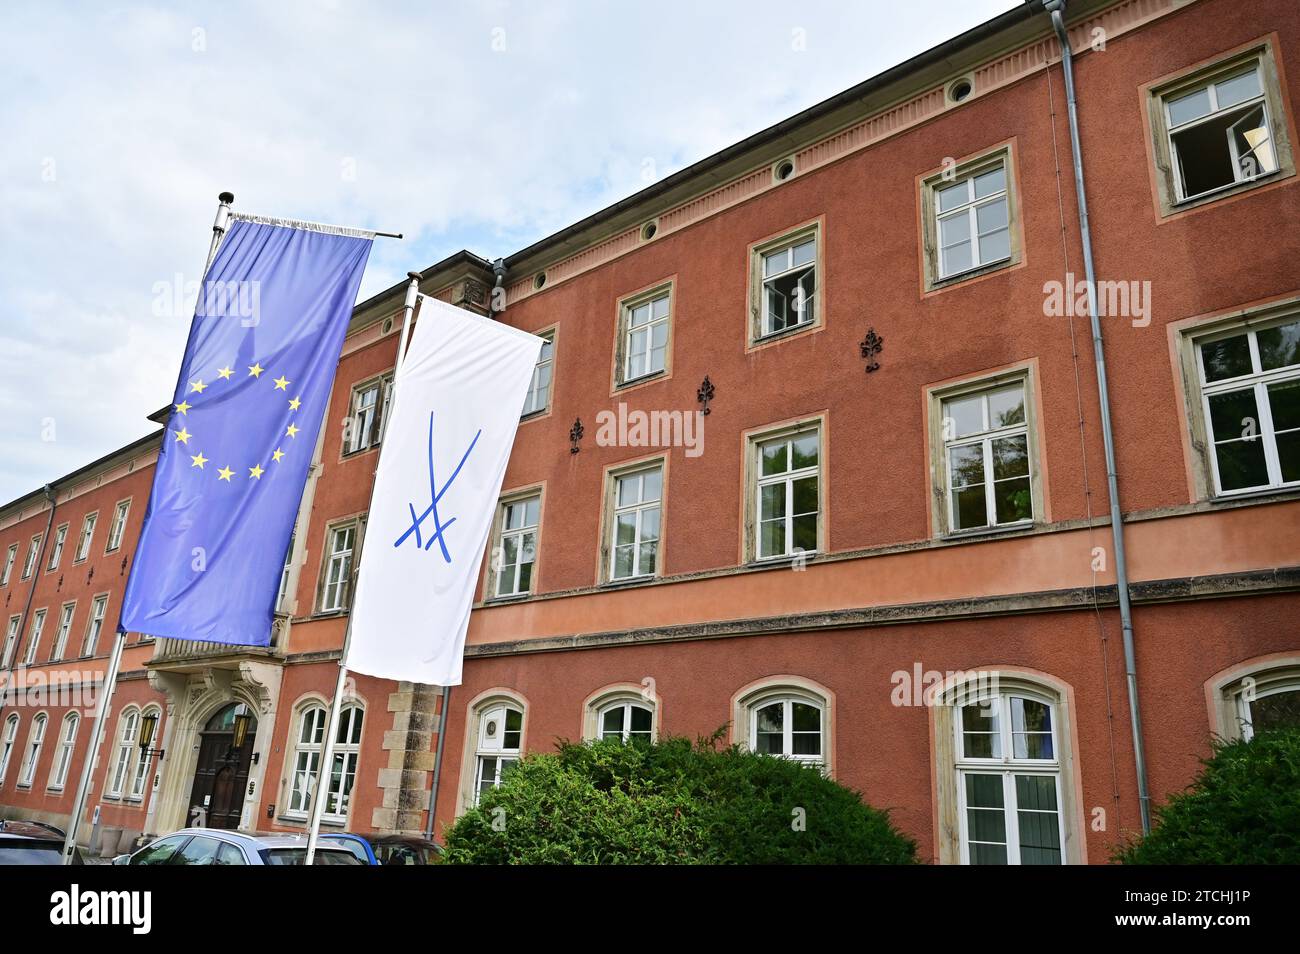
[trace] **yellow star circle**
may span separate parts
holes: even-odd
[[[288,427],[286,432],[291,438],[296,437],[296,433],[301,430],[291,423]]]
[[[224,467],[218,470],[219,479],[229,482],[233,475],[234,471],[227,467]]]
[[[176,410],[183,415],[193,406],[184,400],[180,403],[175,405]]]
[[[287,386],[290,382],[282,376],[278,378],[274,379],[274,383],[275,389],[282,390],[286,390]]]
[[[274,461],[278,463],[285,455],[285,454],[281,449],[277,448],[272,456]]]
[[[191,391],[201,393],[206,389],[207,385],[200,380],[199,381],[190,383]]]
[[[175,438],[182,443],[188,443],[188,441],[192,435],[183,427],[174,433]]]
[[[254,465],[253,467],[249,468],[250,472],[250,478],[259,479],[264,471],[265,470],[258,465]]]
[[[218,370],[219,377],[223,379],[230,379],[234,371],[228,367]]]
[[[197,455],[191,455],[192,462],[192,466],[203,469],[204,464],[209,460],[200,453]]]
[[[255,363],[255,365],[249,367],[249,374],[257,379],[264,370],[260,365]]]

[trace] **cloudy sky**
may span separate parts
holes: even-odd
[[[87,3],[6,0],[0,16],[0,143],[0,502],[13,499],[153,430],[145,416],[171,398],[190,317],[180,292],[200,277],[218,192],[228,188],[243,211],[405,232],[405,241],[377,240],[361,293],[363,299],[461,247],[490,258],[508,254],[663,177],[1013,6],[1020,0],[947,0],[939,4],[748,0],[665,0],[644,4],[483,0],[454,3],[347,2]]]

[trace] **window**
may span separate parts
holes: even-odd
[[[1062,865],[1064,833],[1060,763],[1055,714],[1058,707],[1046,697],[1019,691],[989,692],[959,700],[955,707],[957,797],[959,805],[962,864],[1009,864]]]
[[[474,783],[473,802],[476,806],[483,793],[499,786],[503,779],[521,758],[523,711],[512,704],[500,703],[483,710],[478,717],[478,728]]]
[[[81,655],[85,657],[93,655],[97,649],[98,639],[102,628],[108,597],[107,595],[99,595],[93,599],[85,638],[82,648]]]
[[[818,245],[819,225],[813,225],[753,247],[751,251],[751,313],[755,319],[750,338],[755,341],[799,328],[812,327],[820,317],[817,305],[818,275],[820,261]]]
[[[360,705],[350,704],[342,708],[336,733],[330,781],[322,816],[346,823],[352,790],[355,781],[363,726],[364,712]],[[310,811],[312,794],[318,779],[321,753],[328,716],[326,708],[316,703],[302,710],[294,756],[294,774],[292,782],[289,810],[290,815],[306,817]]]
[[[56,661],[63,658],[72,624],[75,608],[75,601],[62,605],[60,620],[55,642],[49,657],[49,661]]]
[[[121,797],[127,781],[131,776],[138,746],[139,710],[128,707],[119,718],[119,733],[112,774],[106,795],[117,798]]]
[[[540,494],[502,502],[498,517],[499,524],[498,541],[492,560],[495,569],[494,596],[511,596],[530,593],[536,556],[541,501]]]
[[[620,306],[620,339],[617,383],[621,386],[665,371],[668,364],[669,342],[671,323],[671,287],[662,287],[652,292],[625,300]]]
[[[15,543],[10,545],[7,550],[2,571],[0,571],[0,585],[7,585],[10,579],[13,567],[15,563],[19,544]]]
[[[760,560],[815,552],[819,549],[820,507],[820,427],[812,426],[777,436],[756,438],[753,444],[753,502],[755,517],[753,554]]]
[[[967,385],[939,397],[938,431],[942,436],[942,460],[939,466],[944,486],[943,527],[950,532],[1031,523],[1035,516],[1034,476],[1031,466],[1032,449],[1026,409],[1026,376],[1005,383]]]
[[[5,780],[15,744],[19,723],[19,718],[17,714],[13,714],[6,720],[2,738],[0,736],[0,785]]]
[[[284,560],[279,587],[277,593],[275,605],[277,611],[285,612],[284,601],[288,591],[296,536],[296,529],[291,536]]]
[[[1220,732],[1227,739],[1239,738],[1249,740],[1259,733],[1281,728],[1300,728],[1300,657],[1291,656],[1272,660],[1265,666],[1255,665],[1243,675],[1237,674],[1229,681],[1218,686],[1222,703]]]
[[[106,552],[112,552],[120,548],[122,542],[129,513],[131,501],[125,500],[117,503],[112,524],[110,530],[106,548]]]
[[[38,534],[31,538],[28,552],[25,559],[22,575],[23,580],[30,578],[37,562],[42,535]]]
[[[48,788],[55,790],[62,790],[67,780],[75,747],[76,739],[79,723],[79,716],[74,712],[70,712],[64,719],[58,749]]]
[[[644,703],[630,700],[620,700],[603,706],[597,713],[597,721],[600,739],[619,739],[625,742],[635,740],[652,741],[654,734],[654,710]]]
[[[1211,196],[1247,185],[1290,164],[1290,150],[1286,138],[1286,124],[1279,108],[1281,99],[1270,48],[1264,47],[1245,56],[1167,85],[1153,92],[1152,111],[1156,136],[1159,171],[1165,176],[1163,198],[1167,213],[1174,204]]]
[[[391,372],[355,387],[352,394],[351,414],[345,442],[345,454],[356,453],[377,445],[381,442],[391,400],[393,376]]]
[[[1242,326],[1197,340],[1195,349],[1202,404],[1200,409],[1205,428],[1214,490],[1220,495],[1300,485],[1300,317],[1291,316],[1279,322]]]
[[[52,571],[58,568],[61,558],[69,527],[66,523],[61,525],[57,528],[55,537],[47,566],[47,571]]]
[[[778,693],[761,696],[748,705],[748,745],[752,751],[784,758],[818,767],[825,766],[824,729],[824,703],[813,695]]]
[[[73,562],[81,562],[88,558],[98,515],[95,511],[85,516]]]
[[[539,334],[543,341],[525,400],[521,416],[525,417],[545,411],[549,407],[553,374],[555,332],[553,329]]]
[[[34,664],[47,613],[46,608],[34,611],[25,658],[25,665],[30,666]]]
[[[943,284],[1016,263],[1020,257],[1012,157],[1009,146],[932,175],[923,184],[922,201],[925,250],[926,288],[931,290]]]
[[[352,523],[332,528],[329,532],[325,572],[320,608],[321,612],[343,611],[349,604],[354,551],[358,524]]]
[[[171,863],[178,850],[193,838],[190,834],[184,834],[161,839],[131,857],[129,865],[165,865]]]
[[[16,615],[9,618],[2,660],[0,667],[9,668],[13,655],[21,622],[21,616]]]
[[[658,564],[663,478],[662,465],[657,465],[627,473],[613,475],[611,479],[612,508],[609,573],[609,580],[619,580],[655,575]]]
[[[39,713],[34,719],[30,731],[27,752],[23,763],[18,782],[19,787],[30,787],[33,780],[43,744],[48,718],[45,713]]]

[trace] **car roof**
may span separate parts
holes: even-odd
[[[51,826],[36,822],[5,820],[0,820],[0,837],[62,841],[65,837],[63,833]]]
[[[250,834],[233,830],[204,828],[188,828],[179,830],[162,837],[173,837],[185,835],[196,835],[213,838],[241,845],[255,851],[264,849],[305,848],[308,840],[305,835],[291,833],[277,834]],[[343,850],[330,845],[326,850],[334,851]]]

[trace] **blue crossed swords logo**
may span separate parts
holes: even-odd
[[[451,476],[441,488],[437,486],[434,469],[433,440],[434,414],[431,410],[429,418],[428,451],[428,473],[431,502],[421,514],[417,515],[414,504],[408,503],[411,523],[407,530],[394,542],[394,547],[399,547],[414,534],[416,547],[427,551],[435,541],[439,544],[445,562],[452,562],[443,534],[456,520],[455,516],[443,523],[438,511],[438,504],[459,474],[482,433],[481,428],[477,431]],[[426,542],[422,538],[421,530],[426,519],[432,517],[433,532]]]

